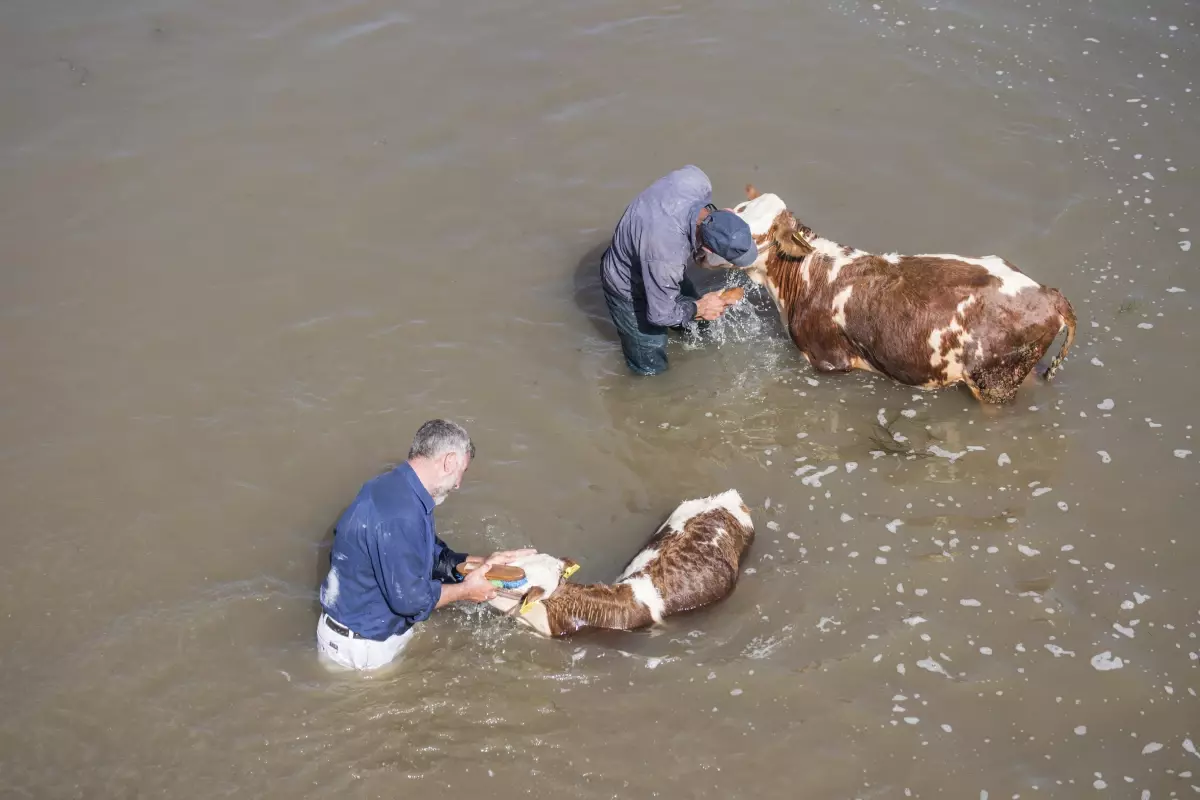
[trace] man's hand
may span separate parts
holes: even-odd
[[[711,292],[699,298],[696,304],[696,318],[709,321],[716,320],[724,311],[728,304],[720,295],[720,292]]]
[[[458,587],[461,593],[459,599],[476,603],[486,602],[496,597],[497,591],[487,578],[487,570],[480,568],[470,572]]]
[[[510,564],[515,560],[524,557],[536,554],[537,550],[530,548],[505,551],[497,551],[483,559],[483,565],[494,565]]]

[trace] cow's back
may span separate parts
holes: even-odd
[[[629,585],[636,596],[649,606],[657,621],[668,615],[701,607],[722,599],[732,592],[737,582],[742,555],[753,540],[754,530],[748,510],[735,490],[682,504],[630,563],[618,578],[617,585]]]

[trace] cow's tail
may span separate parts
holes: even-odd
[[[1075,339],[1077,322],[1075,314],[1069,301],[1056,289],[1052,289],[1055,307],[1059,317],[1061,325],[1060,332],[1064,327],[1066,331],[1066,337],[1062,346],[1058,353],[1053,359],[1044,376],[1047,381],[1053,378],[1065,359]]]

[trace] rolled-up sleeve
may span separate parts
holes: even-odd
[[[696,313],[696,302],[681,295],[679,288],[683,278],[686,264],[682,263],[677,264],[663,260],[642,259],[643,279],[647,302],[647,319],[651,324],[669,327],[681,325],[693,319]]]
[[[426,620],[436,607],[441,591],[441,582],[432,578],[432,554],[429,550],[422,521],[415,519],[400,519],[379,524],[378,536],[368,538],[370,554],[377,579],[385,599],[392,612],[407,619],[410,624]]]

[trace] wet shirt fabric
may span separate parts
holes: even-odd
[[[365,638],[381,641],[402,633],[429,617],[440,599],[441,584],[460,581],[453,568],[467,557],[452,550],[436,535],[432,513],[435,503],[408,463],[367,482],[337,522],[331,554],[330,570],[320,590],[321,607],[332,619]]]
[[[712,201],[712,186],[708,176],[696,166],[690,165],[664,176],[638,195],[628,206],[615,230],[611,244],[603,256],[602,281],[606,291],[645,309],[645,318],[653,325],[672,327],[693,320],[696,312],[696,300],[681,295],[680,288],[686,266],[697,248],[696,221],[700,211]]]

